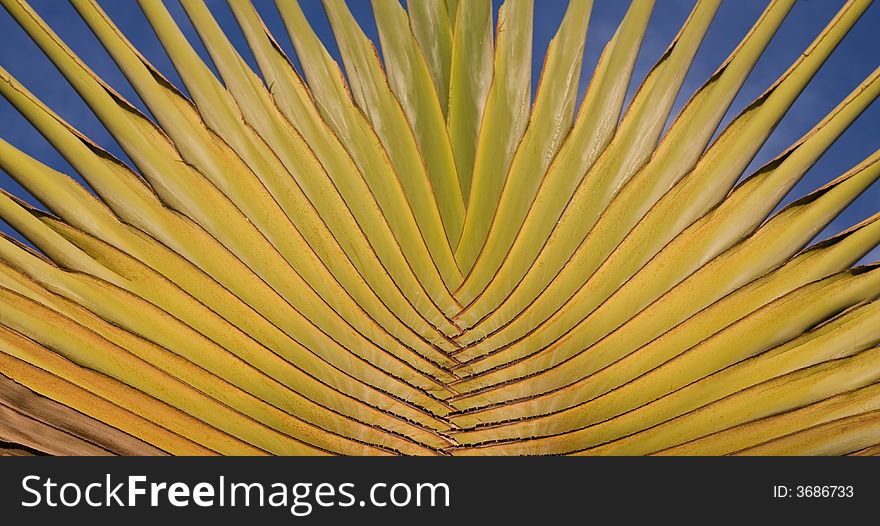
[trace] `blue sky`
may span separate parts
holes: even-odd
[[[817,123],[880,64],[876,36],[880,26],[880,5],[871,6],[786,115],[746,172],[748,174],[777,155]],[[4,45],[0,46],[0,64],[70,123],[120,158],[127,159],[91,111],[5,11],[0,8],[0,30]],[[753,71],[722,123],[722,128],[784,72],[843,5],[843,0],[802,0],[797,3]],[[743,37],[767,4],[758,0],[727,0],[722,4],[697,55],[674,108],[673,117],[691,95],[711,75]],[[810,170],[784,203],[788,203],[845,172],[880,147],[880,104],[874,103]],[[61,0],[30,0],[33,7],[94,71],[146,112],[133,90],[71,6]],[[690,0],[658,0],[637,62],[630,94],[670,43],[695,3]],[[180,86],[179,78],[134,0],[101,1],[111,18],[162,72]],[[4,100],[0,100],[0,136],[43,162],[62,172],[74,174],[68,163]],[[617,0],[595,0],[584,59],[581,95],[602,49],[626,11],[627,3]],[[536,83],[545,51],[564,14],[567,0],[538,0],[534,23],[533,87]],[[880,185],[874,185],[823,232],[819,239],[837,233],[880,210]],[[224,0],[207,1],[221,25],[252,66],[256,66]],[[301,0],[301,6],[332,54],[339,56],[320,0]],[[293,51],[272,1],[258,0],[256,6],[283,47],[293,58]],[[369,36],[379,43],[368,0],[349,0],[349,5]],[[176,0],[166,0],[166,5],[204,58],[208,58]],[[0,186],[29,201],[34,201],[4,173],[0,172]],[[866,257],[865,262],[880,260],[880,247]]]

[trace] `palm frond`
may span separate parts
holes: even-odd
[[[722,128],[725,116],[796,2],[772,0],[732,52],[676,113],[675,104],[720,7],[720,0],[700,0],[623,110],[655,2],[634,1],[607,42],[577,106],[593,2],[572,1],[548,47],[532,93],[534,1],[506,0],[493,23],[492,2],[371,0],[379,41],[374,43],[344,0],[323,0],[339,61],[295,0],[276,0],[287,35],[273,35],[250,2],[228,2],[245,42],[228,35],[203,0],[180,0],[201,44],[194,43],[160,0],[140,0],[143,13],[183,84],[177,87],[133,44],[95,0],[72,0],[73,6],[131,85],[149,116],[94,71],[25,0],[0,1],[107,129],[132,165],[118,158],[52,110],[0,64],[0,93],[76,171],[65,175],[0,138],[0,168],[42,205],[0,191],[0,216],[17,234],[0,236],[0,454],[252,455],[711,454],[871,454],[880,442],[880,271],[875,264],[854,266],[880,244],[880,212],[818,244],[812,241],[880,178],[880,151],[780,209],[807,173],[880,94],[880,68],[871,73],[807,133],[744,179],[749,166],[812,79],[869,7],[870,0],[849,0],[779,78]],[[297,60],[286,54],[280,38],[289,38]]]

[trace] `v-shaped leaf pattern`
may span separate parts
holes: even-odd
[[[0,1],[106,127],[132,164],[119,160],[60,116],[0,65],[0,92],[77,172],[65,175],[0,138],[0,167],[43,205],[37,207],[6,191],[0,192],[0,217],[21,236],[0,236],[0,442],[0,453],[233,455],[866,454],[880,452],[880,268],[855,265],[880,243],[880,212],[828,240],[810,242],[880,177],[880,151],[784,208],[776,209],[819,158],[880,95],[880,68],[872,73],[806,134],[753,174],[743,173],[795,101],[871,3],[849,0],[775,82],[724,127],[718,129],[744,83],[794,5],[794,0],[772,0],[737,46],[676,115],[673,107],[721,1],[701,0],[625,106],[633,72],[656,2],[635,0],[604,47],[581,102],[577,104],[593,1],[572,0],[545,54],[538,82],[532,85],[534,1],[506,0],[496,14],[488,0],[370,0],[379,40],[374,43],[344,0],[322,0],[340,57],[335,58],[296,0],[276,0],[287,35],[271,34],[259,11],[247,1],[228,1],[248,49],[235,45],[203,0],[180,0],[202,44],[194,45],[161,0],[140,0],[140,8],[184,84],[176,87],[138,50],[95,0],[72,0],[73,6],[134,88],[149,116],[111,87],[23,0]],[[289,38],[296,57],[284,53]]]

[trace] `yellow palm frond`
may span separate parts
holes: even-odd
[[[142,54],[95,0],[71,2],[145,105],[148,116],[87,65],[25,0],[0,0],[1,4],[57,68],[119,144],[131,167],[77,129],[0,65],[0,92],[77,172],[65,175],[0,138],[0,168],[42,204],[41,208],[0,190],[0,218],[22,236],[0,238],[0,454],[252,455],[871,454],[880,442],[880,269],[856,264],[880,243],[880,213],[818,244],[810,242],[880,177],[880,151],[778,211],[780,205],[824,153],[880,95],[880,69],[873,72],[805,135],[744,179],[744,172],[802,92],[871,3],[849,0],[776,81],[719,131],[724,117],[795,2],[772,0],[723,63],[668,122],[698,51],[718,11],[721,0],[701,0],[623,109],[655,1],[634,1],[601,53],[582,100],[577,104],[593,2],[572,0],[547,50],[533,91],[532,65],[535,1],[506,0],[494,21],[491,2],[371,0],[379,41],[374,43],[344,0],[324,0],[339,63],[296,0],[276,0],[298,66],[249,1],[228,2],[258,69],[254,70],[202,0],[180,0],[210,60],[208,64],[161,0],[140,0],[141,10],[183,82],[176,87]]]

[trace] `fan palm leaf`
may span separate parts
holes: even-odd
[[[794,0],[772,0],[738,45],[677,113],[674,105],[721,1],[701,0],[627,104],[627,94],[655,2],[633,2],[602,52],[579,106],[579,86],[593,4],[587,0],[570,1],[532,91],[534,1],[506,0],[496,16],[487,2],[371,0],[379,42],[374,42],[344,0],[323,0],[340,59],[338,63],[296,0],[275,2],[297,58],[296,66],[251,2],[228,2],[258,69],[254,70],[203,0],[180,1],[205,50],[206,59],[161,0],[140,0],[139,5],[183,83],[176,87],[141,53],[95,0],[70,1],[130,83],[146,112],[111,87],[23,0],[0,1],[105,126],[129,160],[121,160],[77,129],[0,65],[0,92],[76,171],[66,175],[0,138],[0,167],[43,206],[0,191],[0,218],[17,232],[0,240],[0,453],[187,455],[776,454],[874,454],[880,441],[880,271],[875,264],[855,266],[880,243],[880,212],[823,242],[810,243],[880,177],[880,151],[783,208],[779,207],[808,171],[880,94],[880,69],[873,72],[815,126],[768,163],[747,175],[749,165],[802,92],[871,3],[849,0],[782,75],[720,130],[721,124],[753,69],[794,5]]]

